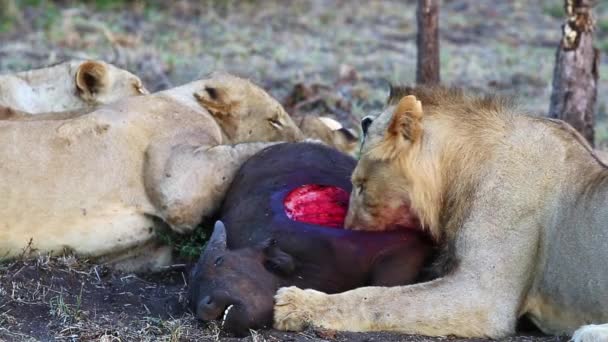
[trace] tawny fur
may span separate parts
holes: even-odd
[[[0,256],[17,256],[32,238],[32,248],[42,252],[61,253],[65,248],[81,255],[121,263],[123,268],[136,269],[157,267],[170,261],[169,256],[151,248],[154,244],[155,230],[166,223],[177,232],[191,231],[204,217],[212,214],[221,201],[225,190],[241,162],[273,141],[296,141],[302,139],[301,132],[276,100],[251,82],[231,75],[218,73],[202,80],[151,95],[130,97],[105,106],[86,115],[64,120],[0,121],[0,178],[0,190],[3,194],[0,209]],[[200,100],[220,108],[223,101],[239,104],[230,112],[209,112]],[[223,91],[227,96],[218,100],[210,96],[217,91]]]
[[[358,136],[351,131],[346,129],[338,122],[330,118],[315,116],[317,115],[309,114],[294,118],[300,129],[307,138],[320,140],[325,144],[345,153],[353,156],[358,152],[359,142]]]
[[[387,229],[405,220],[410,206],[442,248],[436,264],[440,277],[432,281],[411,286],[389,288],[369,287],[334,295],[294,288],[280,289],[276,296],[275,328],[297,331],[308,324],[329,329],[356,331],[389,330],[415,334],[502,338],[514,333],[517,319],[525,314],[543,331],[550,334],[571,334],[581,325],[608,322],[608,271],[606,267],[608,230],[608,168],[578,133],[563,122],[522,115],[505,100],[494,97],[473,97],[456,88],[395,88],[385,111],[372,121],[362,147],[362,156],[353,174],[353,191],[346,223],[348,227],[375,230]],[[593,335],[606,339],[606,329],[593,329]],[[413,99],[421,101],[423,112],[419,121],[417,106]],[[416,125],[420,126],[420,136],[409,134]],[[593,341],[582,336],[581,341]]]
[[[73,60],[48,67],[10,74],[0,75],[0,106],[15,110],[18,114],[7,118],[13,120],[29,120],[31,116],[43,113],[49,113],[81,111],[90,111],[99,105],[113,102],[125,97],[147,94],[148,92],[138,77],[127,71],[102,61],[87,61]]]

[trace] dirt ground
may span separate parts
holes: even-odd
[[[160,90],[196,79],[212,70],[223,69],[252,78],[285,103],[297,83],[326,86],[330,94],[306,109],[317,113],[358,118],[381,107],[387,93],[386,82],[413,83],[415,76],[415,1],[384,1],[304,0],[287,3],[280,1],[189,1],[159,2],[98,0],[89,2],[29,0],[18,1],[10,13],[0,13],[0,74],[52,64],[70,58],[100,58],[126,68],[140,76],[150,90]],[[152,341],[237,340],[225,337],[217,326],[199,324],[188,312],[184,298],[188,265],[177,265],[163,274],[147,275],[123,274],[94,263],[69,257],[52,258],[38,256],[28,260],[0,262],[0,341],[58,340],[81,341]],[[560,36],[561,0],[516,0],[502,1],[444,0],[441,10],[441,75],[444,83],[463,86],[478,92],[497,92],[513,96],[525,111],[542,116],[548,109],[555,49]],[[385,333],[355,334],[311,330],[301,333],[284,333],[269,330],[252,332],[247,341],[466,341],[453,338],[431,338]],[[608,2],[600,2],[596,10],[598,17],[597,46],[602,50],[596,133],[596,144],[608,148],[608,98],[601,95],[608,93]],[[356,82],[345,92],[334,84],[344,70],[354,70]],[[531,335],[509,338],[504,341],[568,341],[564,338]]]
[[[288,333],[271,330],[251,331],[251,335],[242,339],[226,336],[215,323],[207,325],[197,322],[188,310],[186,298],[187,265],[158,274],[150,275],[123,274],[104,267],[70,257],[51,258],[41,256],[37,258],[7,263],[0,266],[0,341],[109,341],[313,341],[485,341],[481,339],[431,338],[390,333],[339,333],[331,331],[310,330],[299,333]],[[569,339],[528,334],[503,340],[506,341],[566,341]]]

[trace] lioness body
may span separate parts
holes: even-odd
[[[0,110],[0,118],[17,119],[43,113],[59,112],[80,110],[84,111],[93,109],[99,105],[113,102],[125,97],[144,94],[148,93],[139,78],[127,71],[101,61],[79,61],[75,60],[48,67],[4,75],[0,75],[0,106],[14,110],[13,115],[8,115],[4,110]]]
[[[275,326],[285,329],[298,329],[307,324],[333,329],[357,331],[390,330],[417,334],[499,338],[514,333],[517,318],[526,314],[544,331],[551,334],[570,334],[582,324],[608,322],[608,221],[608,170],[577,132],[563,122],[518,115],[514,109],[495,99],[474,99],[454,90],[402,89],[392,100],[386,111],[372,122],[362,150],[362,157],[353,174],[353,187],[361,189],[352,195],[346,225],[371,229],[386,229],[403,220],[403,208],[408,208],[420,218],[427,229],[444,247],[437,266],[441,277],[433,281],[412,286],[388,288],[368,287],[333,296],[291,288],[280,290],[276,298]],[[375,211],[376,207],[387,208],[382,212]]]
[[[260,89],[241,79],[222,76],[192,83],[152,95],[129,98],[106,106],[87,115],[67,120],[14,122],[8,121],[0,122],[0,145],[5,146],[0,153],[0,192],[4,193],[0,213],[3,219],[0,228],[0,255],[16,256],[33,238],[32,247],[42,252],[61,252],[65,247],[81,255],[100,256],[117,256],[151,240],[159,217],[180,233],[191,229],[218,206],[223,194],[240,162],[267,144],[255,143],[228,146],[220,144],[265,140],[296,140],[300,133],[286,114],[280,111],[280,106]],[[266,118],[267,114],[283,125],[281,132],[273,133]],[[240,107],[227,112],[214,109],[227,101]],[[248,116],[237,120],[236,126],[230,116],[239,110]],[[228,92],[243,92],[244,102],[231,101],[236,97]],[[228,85],[228,91],[215,87]],[[220,92],[224,98],[217,101]]]

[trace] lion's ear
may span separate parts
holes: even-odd
[[[91,97],[105,89],[109,86],[109,74],[106,66],[102,63],[94,61],[88,61],[81,64],[76,71],[76,86],[80,93],[86,97]]]
[[[196,92],[193,94],[197,101],[214,116],[219,117],[228,115],[233,112],[233,103],[229,100],[229,95],[226,89],[220,87],[210,86],[206,86],[203,90]]]
[[[400,100],[395,108],[392,118],[387,131],[389,137],[394,138],[403,138],[412,142],[418,140],[422,133],[422,119],[423,113],[421,103],[414,95],[409,95],[404,97]]]

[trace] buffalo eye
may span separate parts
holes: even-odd
[[[220,257],[217,257],[214,262],[214,266],[217,267],[221,265],[223,263],[224,259],[221,255]]]

